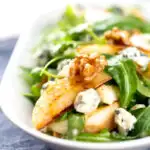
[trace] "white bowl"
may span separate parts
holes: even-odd
[[[64,6],[66,5],[62,5],[61,8],[58,9],[43,16],[39,17],[39,19],[33,24],[25,30],[24,29],[24,34],[21,35],[10,60],[1,83],[0,90],[0,94],[1,108],[5,115],[16,125],[25,131],[33,136],[38,138],[48,143],[49,143],[50,147],[55,149],[68,150],[109,150],[132,149],[130,150],[137,149],[135,150],[147,148],[150,146],[150,137],[129,141],[122,142],[104,143],[88,143],[71,141],[57,138],[47,135],[35,130],[32,126],[31,121],[31,115],[33,106],[32,105],[27,99],[22,96],[23,91],[24,92],[28,90],[24,82],[19,76],[19,66],[23,65],[30,66],[34,65],[33,59],[32,59],[30,51],[31,48],[34,44],[37,39],[38,35],[45,25],[49,24],[54,24],[56,21],[60,16],[65,7]]]

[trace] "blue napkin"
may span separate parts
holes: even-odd
[[[29,135],[17,127],[12,124],[5,116],[0,110],[0,150],[50,150],[46,144],[39,140]],[[17,38],[12,38],[14,39],[3,40],[5,41],[0,41],[0,81],[2,76],[2,75],[7,64],[9,58],[17,40]]]

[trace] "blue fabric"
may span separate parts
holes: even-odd
[[[0,150],[50,150],[46,144],[39,140],[29,135],[11,123],[4,115],[0,110]],[[2,75],[7,64],[9,58],[11,54],[13,48],[17,40],[17,38],[13,38],[15,39],[4,40],[6,41],[0,41],[0,80],[1,80]]]

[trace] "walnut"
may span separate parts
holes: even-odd
[[[125,45],[130,45],[130,40],[129,42],[130,34],[128,31],[122,30],[117,29],[119,28],[114,27],[112,30],[106,31],[104,35],[106,39],[107,39],[110,44],[114,44]]]
[[[69,78],[72,84],[73,83],[85,83],[85,84],[93,80],[99,72],[103,71],[106,65],[107,65],[107,60],[106,62],[105,56],[100,56],[94,53],[91,55],[81,55],[75,58],[70,67]]]

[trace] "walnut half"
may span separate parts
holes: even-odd
[[[112,30],[106,31],[104,35],[105,37],[108,41],[108,43],[113,44],[126,45],[130,45],[130,39],[129,41],[130,35],[130,33],[128,31],[124,30],[119,30],[118,28],[114,27]]]
[[[98,74],[103,71],[105,67],[107,64],[107,59],[106,61],[105,56],[100,56],[94,53],[91,55],[82,55],[75,58],[70,67],[69,78],[72,84],[73,83],[81,83],[86,84],[93,80],[97,75]]]

